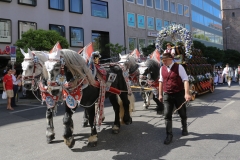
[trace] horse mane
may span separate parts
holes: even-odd
[[[66,49],[62,49],[60,52],[61,56],[64,58],[65,64],[72,74],[74,76],[86,77],[91,85],[94,85],[95,83],[95,79],[93,75],[92,76],[92,71],[90,69],[87,65],[85,60],[81,55],[76,52],[72,50]]]
[[[139,67],[139,66],[136,61],[137,61],[136,58],[130,55],[128,55],[127,60],[124,64],[128,67],[125,68],[129,69],[129,72],[130,74],[137,70]]]
[[[157,80],[155,79],[159,78],[160,64],[156,61],[152,59],[147,59],[145,63],[145,64],[150,71],[152,72],[151,76],[153,80]]]

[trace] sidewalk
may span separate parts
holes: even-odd
[[[34,103],[38,103],[39,101],[39,104],[42,103],[35,98],[34,100],[33,98],[27,99],[21,99],[19,98],[18,100],[19,101],[15,103],[18,104],[25,104],[23,103],[27,104],[28,103],[29,104]],[[5,106],[7,103],[7,99],[2,99],[2,94],[0,94],[0,107],[7,107]],[[21,97],[22,97],[22,92],[20,92],[18,93],[19,97]]]

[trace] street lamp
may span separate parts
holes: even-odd
[[[226,30],[231,28],[229,26],[225,28],[226,39],[226,51],[228,49],[227,44],[227,31]]]

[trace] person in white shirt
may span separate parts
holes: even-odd
[[[18,85],[19,81],[21,78],[21,77],[19,74],[16,78],[16,71],[14,68],[12,71],[13,88],[13,92],[14,94],[11,100],[11,103],[12,107],[17,107],[15,100],[16,99],[16,95],[18,91]]]
[[[229,64],[227,63],[225,68],[223,69],[222,76],[226,75],[225,76],[225,80],[227,81],[228,85],[228,87],[231,87],[231,83],[233,75],[233,70],[230,66],[229,68]]]
[[[240,84],[240,65],[239,63],[238,68],[236,68],[235,72],[236,82],[239,82],[239,86]]]
[[[176,49],[172,48],[171,43],[168,43],[166,44],[167,48],[164,52],[165,53],[170,53],[172,56],[173,58],[175,55],[175,50]]]

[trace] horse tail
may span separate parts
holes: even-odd
[[[132,95],[128,95],[128,99],[130,103],[129,106],[129,110],[131,116],[133,111],[134,113],[135,111],[135,99],[134,94],[130,94]],[[123,124],[124,124],[123,120],[122,122],[124,114],[124,109],[122,101],[120,97],[121,96],[117,96],[118,100],[118,104],[120,105],[120,113],[119,111],[120,123]]]

